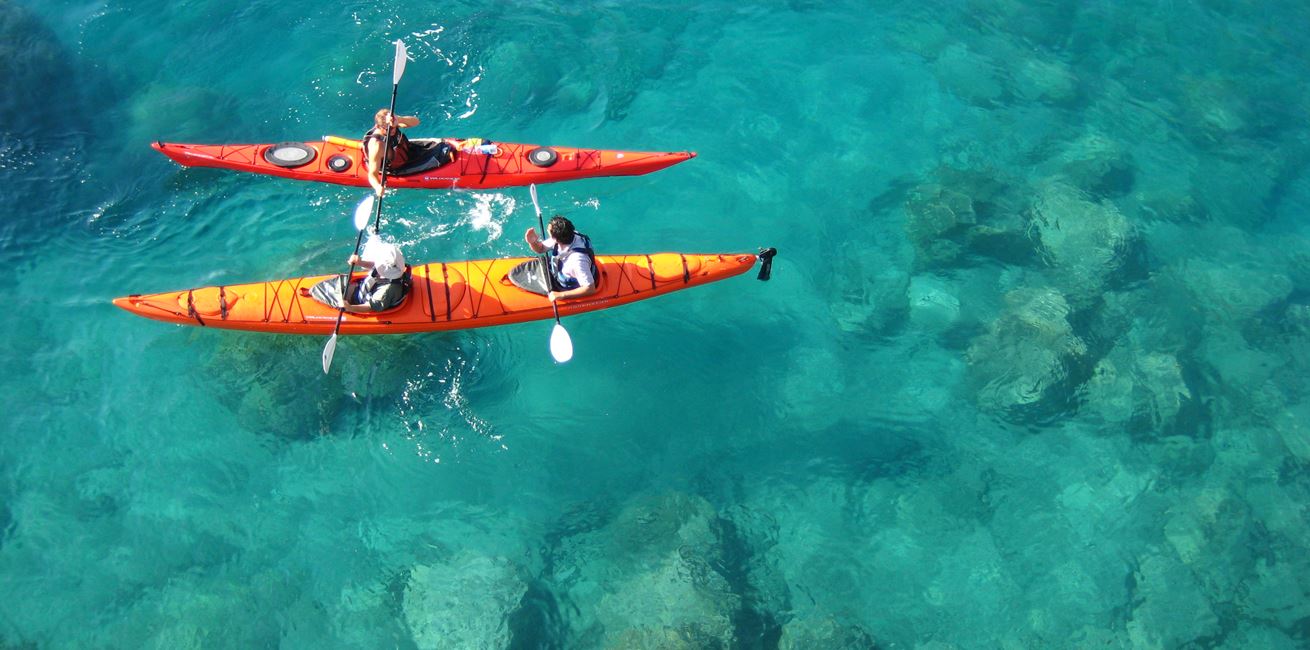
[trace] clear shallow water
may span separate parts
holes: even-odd
[[[0,244],[13,269],[0,347],[11,370],[0,383],[6,425],[0,455],[0,640],[17,647],[926,647],[1303,647],[1310,632],[1306,461],[1310,461],[1310,257],[1307,253],[1307,12],[1300,6],[1183,5],[763,3],[759,5],[587,3],[563,9],[500,4],[378,5],[91,3],[2,4],[0,73],[12,91],[0,103]],[[318,371],[322,341],[177,328],[130,317],[108,304],[115,295],[297,275],[337,268],[353,243],[349,215],[360,191],[178,167],[147,148],[149,140],[268,141],[354,133],[388,97],[389,40],[403,36],[412,50],[397,106],[425,118],[424,133],[633,149],[696,149],[698,159],[651,176],[542,186],[545,209],[566,211],[608,251],[781,249],[772,283],[742,278],[568,321],[578,357],[565,367],[550,364],[545,323],[449,334],[342,340],[331,376]],[[401,193],[388,198],[386,228],[416,261],[518,255],[533,213],[525,190],[483,193]]]

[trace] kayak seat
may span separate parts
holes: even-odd
[[[410,141],[409,162],[404,167],[388,170],[388,174],[394,176],[406,176],[432,170],[453,162],[455,155],[455,148],[444,140],[438,139],[415,139]]]
[[[514,286],[525,291],[539,295],[544,295],[550,290],[545,287],[539,257],[521,263],[500,279],[501,284],[505,286]],[[597,272],[597,284],[603,292],[610,274],[604,267],[598,267]]]

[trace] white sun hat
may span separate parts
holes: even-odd
[[[392,243],[384,242],[375,236],[366,241],[361,259],[372,262],[379,275],[383,278],[390,280],[398,279],[403,276],[405,268],[405,259],[398,246]]]

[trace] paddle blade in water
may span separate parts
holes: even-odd
[[[407,59],[407,50],[401,39],[394,42],[396,47],[394,72],[393,75],[393,85],[398,85],[402,77]]]
[[[330,368],[334,354],[337,342],[337,333],[333,332],[322,353],[322,365],[324,373],[327,374]]]
[[[573,345],[570,336],[565,328],[557,322],[554,326],[550,340],[550,347],[551,353],[555,361],[559,363],[564,363],[570,360],[573,355]]]
[[[538,197],[535,183],[529,185],[530,190],[530,194],[536,213],[540,216],[540,209],[538,201]]]
[[[374,209],[375,201],[375,195],[369,194],[366,198],[362,200],[355,210],[354,215],[354,222],[355,230],[360,231],[364,230],[367,226]]]

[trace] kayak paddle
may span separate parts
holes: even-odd
[[[322,353],[322,362],[325,375],[329,370],[336,347],[338,334],[345,311],[346,297],[345,292],[349,286],[349,279],[353,275],[354,263],[352,262],[342,286],[342,306],[339,310],[338,318],[331,336]],[[358,254],[364,232],[368,225],[370,214],[373,210],[375,195],[369,194],[356,208],[354,214],[354,224],[358,232],[357,240],[354,253]]]
[[[394,124],[395,116],[395,107],[398,88],[407,60],[407,50],[402,40],[397,40],[395,54],[393,78],[393,88],[389,113]],[[388,127],[388,129],[384,143],[384,157],[380,177],[380,182],[384,195],[388,176],[388,168],[390,163],[392,151],[392,129],[398,130],[398,126]],[[374,231],[380,231],[380,218],[382,207],[382,197],[379,195],[376,207],[376,215],[374,221]]]
[[[556,363],[565,363],[573,357],[573,346],[570,335],[561,323],[558,308],[554,300],[550,302],[554,313],[555,323],[550,339],[550,351]],[[530,193],[542,235],[546,234],[538,199],[535,184],[530,184]],[[543,253],[541,258],[543,278],[545,282],[545,287],[549,291],[551,286],[547,255]]]
[[[357,239],[353,254],[358,255],[364,233],[367,226],[370,212],[375,212],[374,223],[375,233],[379,229],[383,197],[371,193],[355,208],[354,223],[358,231]],[[323,372],[327,374],[334,356],[339,330],[344,316],[347,297],[345,293],[349,286],[349,281],[354,269],[353,261],[343,282],[342,293],[342,303],[333,332],[322,353]],[[395,53],[391,105],[389,110],[394,120],[394,111],[398,88],[407,60],[407,52],[402,40],[396,40],[395,45]],[[383,163],[380,180],[384,195],[387,181],[387,166],[390,161],[391,129],[388,129],[385,143]]]

